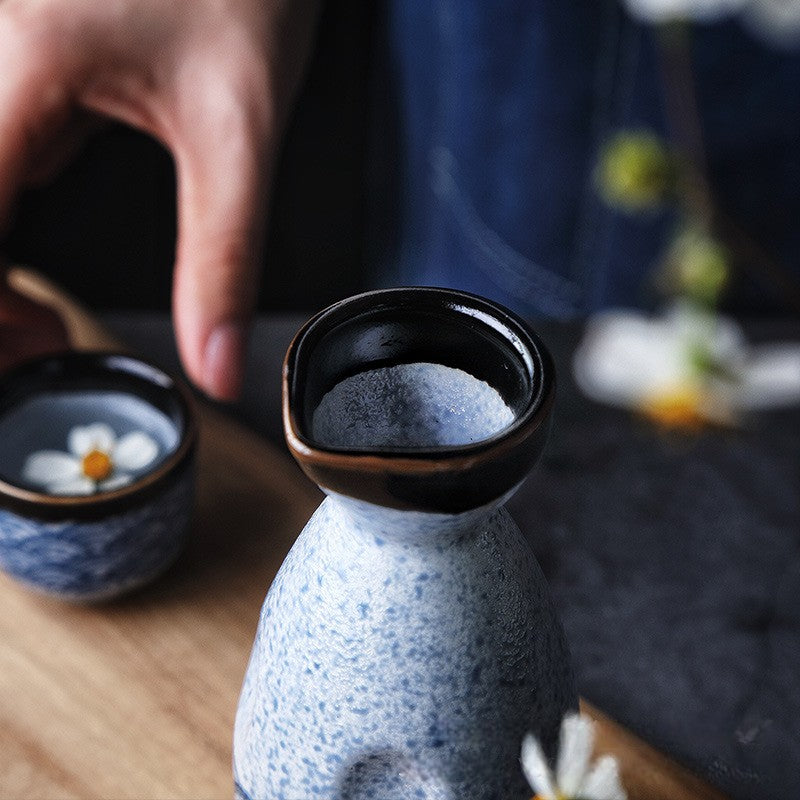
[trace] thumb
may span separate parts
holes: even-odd
[[[238,396],[242,383],[247,334],[258,291],[260,262],[267,211],[267,198],[274,153],[270,128],[261,111],[250,115],[239,106],[205,109],[204,120],[213,120],[213,125],[200,121],[190,129],[190,140],[174,147],[178,177],[178,235],[173,300],[177,342],[187,374],[206,393],[218,400],[233,400]]]

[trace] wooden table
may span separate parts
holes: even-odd
[[[208,406],[201,407],[198,503],[190,545],[176,566],[157,583],[122,600],[98,605],[72,605],[34,595],[0,573],[0,798],[231,798],[231,741],[236,702],[264,596],[289,547],[322,497],[283,454]],[[585,703],[584,710],[598,721],[598,752],[611,752],[618,757],[630,800],[722,798],[716,791]],[[65,320],[76,348],[114,347],[107,333],[79,307],[40,278],[17,269],[10,278],[19,289],[57,308]]]

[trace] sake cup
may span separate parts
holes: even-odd
[[[193,503],[196,424],[191,398],[181,383],[152,364],[121,353],[67,353],[35,359],[0,376],[0,567],[27,587],[66,599],[97,600],[117,596],[157,577],[176,559],[185,544]]]

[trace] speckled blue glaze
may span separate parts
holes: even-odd
[[[395,511],[332,495],[325,500],[300,535],[267,594],[241,695],[234,734],[234,766],[237,796],[260,800],[467,800],[520,800],[531,796],[519,766],[520,743],[526,731],[538,732],[552,747],[563,713],[576,704],[567,648],[541,572],[530,549],[507,512],[500,505],[456,515]]]
[[[68,599],[97,600],[117,595],[145,583],[165,570],[176,558],[183,547],[192,507],[193,471],[187,467],[181,476],[160,491],[142,498],[140,503],[127,510],[95,520],[69,520],[47,521],[19,515],[9,510],[0,509],[0,567],[33,589]]]

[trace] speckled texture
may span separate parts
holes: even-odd
[[[508,427],[514,420],[513,413],[494,388],[460,369],[429,363],[410,363],[368,370],[346,378],[325,395],[312,416],[313,439],[321,446],[338,447],[420,447],[462,445],[486,439]]]
[[[0,508],[0,566],[13,576],[34,589],[68,599],[97,600],[118,595],[150,580],[165,570],[175,559],[183,547],[192,505],[193,473],[189,468],[177,482],[159,494],[147,498],[141,506],[94,521],[42,521],[24,517]]]
[[[530,795],[519,768],[519,747],[528,729],[552,741],[564,710],[576,703],[563,631],[556,619],[542,573],[515,524],[502,508],[452,516],[390,511],[333,496],[326,499],[305,528],[278,573],[265,602],[238,709],[234,741],[234,770],[240,792],[256,800],[349,800],[422,798],[426,800],[522,800]]]

